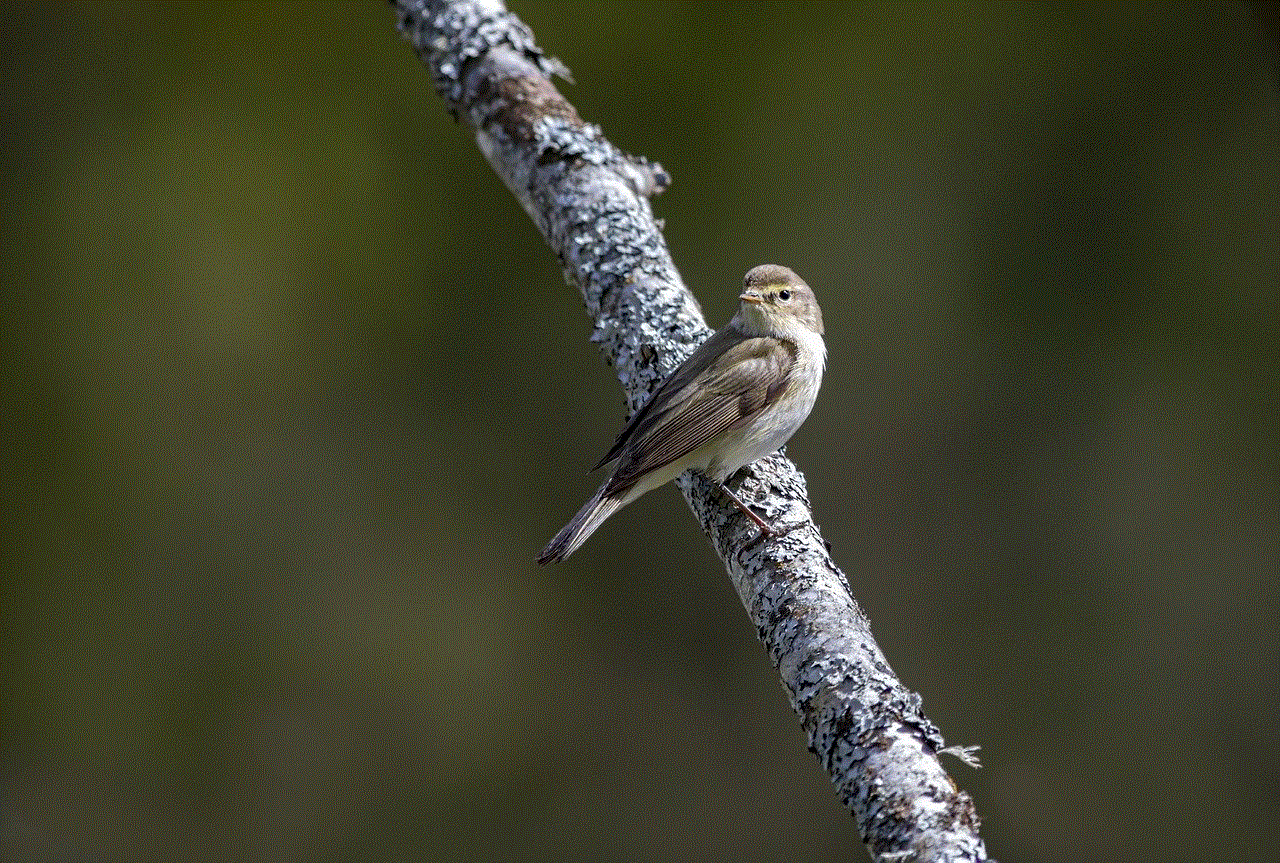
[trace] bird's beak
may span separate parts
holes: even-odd
[[[745,292],[738,297],[741,301],[755,304],[759,304],[763,303],[763,298],[758,293],[752,292]]]

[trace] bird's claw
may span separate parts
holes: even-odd
[[[743,545],[744,550],[752,548],[765,540],[783,536],[797,529],[808,525],[808,520],[798,520],[790,523],[785,522],[779,525],[770,525],[766,523],[758,525],[756,536]]]

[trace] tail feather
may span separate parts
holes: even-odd
[[[588,537],[614,512],[627,501],[621,497],[603,497],[604,487],[603,485],[565,527],[550,541],[537,558],[537,563],[542,564],[560,562],[564,560],[585,542]]]

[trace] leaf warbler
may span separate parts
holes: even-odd
[[[815,403],[826,360],[821,311],[811,288],[790,269],[776,265],[760,265],[746,273],[738,311],[725,327],[711,336],[661,384],[647,403],[632,417],[596,468],[615,461],[612,473],[571,521],[555,536],[537,558],[540,564],[562,561],[577,549],[611,514],[647,492],[694,468],[704,474],[767,534],[774,531],[722,483],[738,469],[779,449],[803,423]]]

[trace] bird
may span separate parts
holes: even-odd
[[[790,268],[766,263],[746,272],[738,310],[726,326],[712,335],[663,381],[644,406],[633,415],[594,470],[613,462],[613,468],[598,490],[536,557],[539,565],[564,561],[614,512],[692,468],[701,472],[759,527],[762,538],[774,530],[724,485],[724,481],[742,467],[775,451],[785,444],[807,418],[817,398],[826,361],[822,313],[812,289]]]

